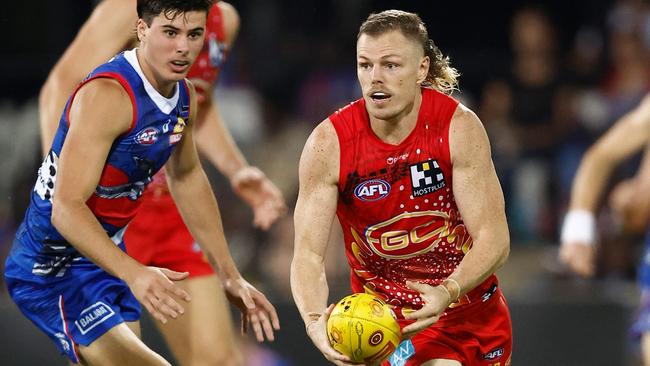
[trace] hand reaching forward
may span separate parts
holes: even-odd
[[[251,324],[258,342],[263,342],[265,338],[270,341],[274,341],[274,330],[280,330],[279,318],[274,307],[262,293],[244,279],[240,277],[239,278],[226,280],[223,282],[228,300],[241,311],[241,328],[243,335],[248,333],[249,324]]]
[[[189,272],[177,272],[164,268],[140,266],[138,270],[127,283],[136,298],[147,310],[153,317],[164,324],[167,322],[167,317],[176,318],[184,313],[184,308],[171,296],[172,294],[188,303],[191,299],[190,295],[183,289],[175,285],[172,281],[181,281],[188,277]]]
[[[415,322],[410,324],[402,329],[403,338],[410,338],[419,332],[434,324],[449,306],[451,302],[451,297],[449,293],[444,287],[440,286],[435,287],[425,284],[417,282],[407,281],[406,285],[411,289],[419,292],[424,305],[421,309],[403,315],[405,319],[415,320]]]
[[[327,334],[327,321],[331,312],[335,305],[331,304],[318,319],[314,319],[309,321],[306,326],[307,333],[314,344],[324,356],[329,361],[338,366],[360,365],[357,363],[353,363],[348,356],[342,354],[336,350],[330,345]]]
[[[253,209],[254,213],[254,226],[267,231],[274,222],[285,214],[287,210],[282,193],[268,178],[262,171],[255,167],[249,166],[241,169],[231,177],[231,184],[235,193]]]

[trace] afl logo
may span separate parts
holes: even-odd
[[[153,127],[148,127],[143,130],[137,134],[136,139],[137,143],[140,144],[145,145],[149,145],[154,143],[157,141],[159,133],[158,129],[157,129]]]
[[[388,196],[391,187],[386,181],[379,179],[372,179],[364,182],[360,184],[355,188],[354,193],[357,198],[363,201],[375,201],[380,200]]]

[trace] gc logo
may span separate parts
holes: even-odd
[[[448,236],[450,225],[450,218],[448,214],[438,211],[422,211],[418,212],[405,212],[386,221],[369,227],[364,234],[371,250],[381,257],[395,259],[409,258],[432,250],[439,244],[441,237]]]

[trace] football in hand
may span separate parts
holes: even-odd
[[[401,342],[401,331],[394,314],[390,307],[382,300],[375,296],[364,293],[358,293],[347,296],[339,301],[333,309],[327,323],[327,332],[330,343],[334,349],[347,356],[354,362],[369,364],[377,364],[390,356]]]

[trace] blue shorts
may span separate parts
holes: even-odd
[[[115,326],[123,322],[138,321],[142,309],[125,282],[111,275],[87,260],[82,266],[72,265],[63,277],[45,277],[35,275],[21,267],[9,256],[6,262],[5,279],[10,296],[24,315],[53,340],[61,352],[67,355],[73,363],[79,363],[77,348],[78,344],[87,346]]]

